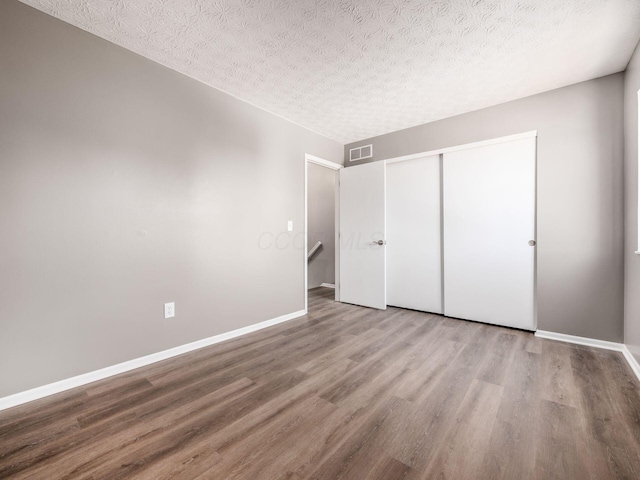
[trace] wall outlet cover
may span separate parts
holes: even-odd
[[[293,230],[293,221],[289,220],[291,221],[288,221],[287,228],[289,232],[292,232]]]
[[[175,302],[170,302],[172,303],[165,303],[164,306],[164,319],[176,317],[175,316]]]

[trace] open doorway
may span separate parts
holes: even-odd
[[[330,295],[339,300],[338,278],[339,268],[338,229],[339,195],[339,170],[343,166],[306,154],[305,181],[305,223],[306,239],[305,262],[305,309],[308,309],[309,291],[317,295],[320,291],[325,297]]]

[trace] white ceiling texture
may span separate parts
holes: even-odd
[[[114,43],[342,143],[355,141],[478,109],[624,70],[640,37],[640,0],[177,0],[21,0],[27,4]]]

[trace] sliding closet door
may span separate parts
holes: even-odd
[[[385,223],[385,162],[374,162],[368,164],[340,169],[340,232],[339,236],[340,250],[340,301],[380,309],[386,309],[386,252]]]
[[[444,283],[445,315],[530,330],[535,330],[534,301],[534,275],[535,247],[529,243],[535,239],[535,137],[522,139],[444,154],[443,168],[444,216]]]
[[[387,164],[387,304],[394,306],[438,313],[442,313],[442,282],[440,184],[440,156],[436,155],[427,157]]]

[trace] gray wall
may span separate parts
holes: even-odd
[[[624,74],[619,73],[470,113],[377,137],[345,146],[345,159],[349,148],[368,143],[374,144],[374,161],[538,129],[538,264],[538,328],[545,330],[617,342],[623,339],[623,98]]]
[[[628,348],[635,358],[640,362],[640,256],[634,253],[638,248],[638,100],[637,93],[640,88],[640,46],[635,52],[627,68],[625,80],[625,161],[624,165],[625,173],[625,305],[624,340]]]
[[[12,0],[0,3],[0,397],[303,309],[305,296],[304,285],[304,152],[341,163],[342,146]],[[176,319],[163,320],[163,302],[176,301]],[[274,246],[270,240],[284,231],[283,242]],[[294,234],[287,234],[287,220],[294,220]]]
[[[323,245],[318,253],[308,263],[308,288],[314,288],[319,286],[323,283],[335,284],[335,190],[337,171],[311,163],[308,166],[308,224],[307,228],[308,234],[308,249],[312,248],[317,241],[321,241]]]

